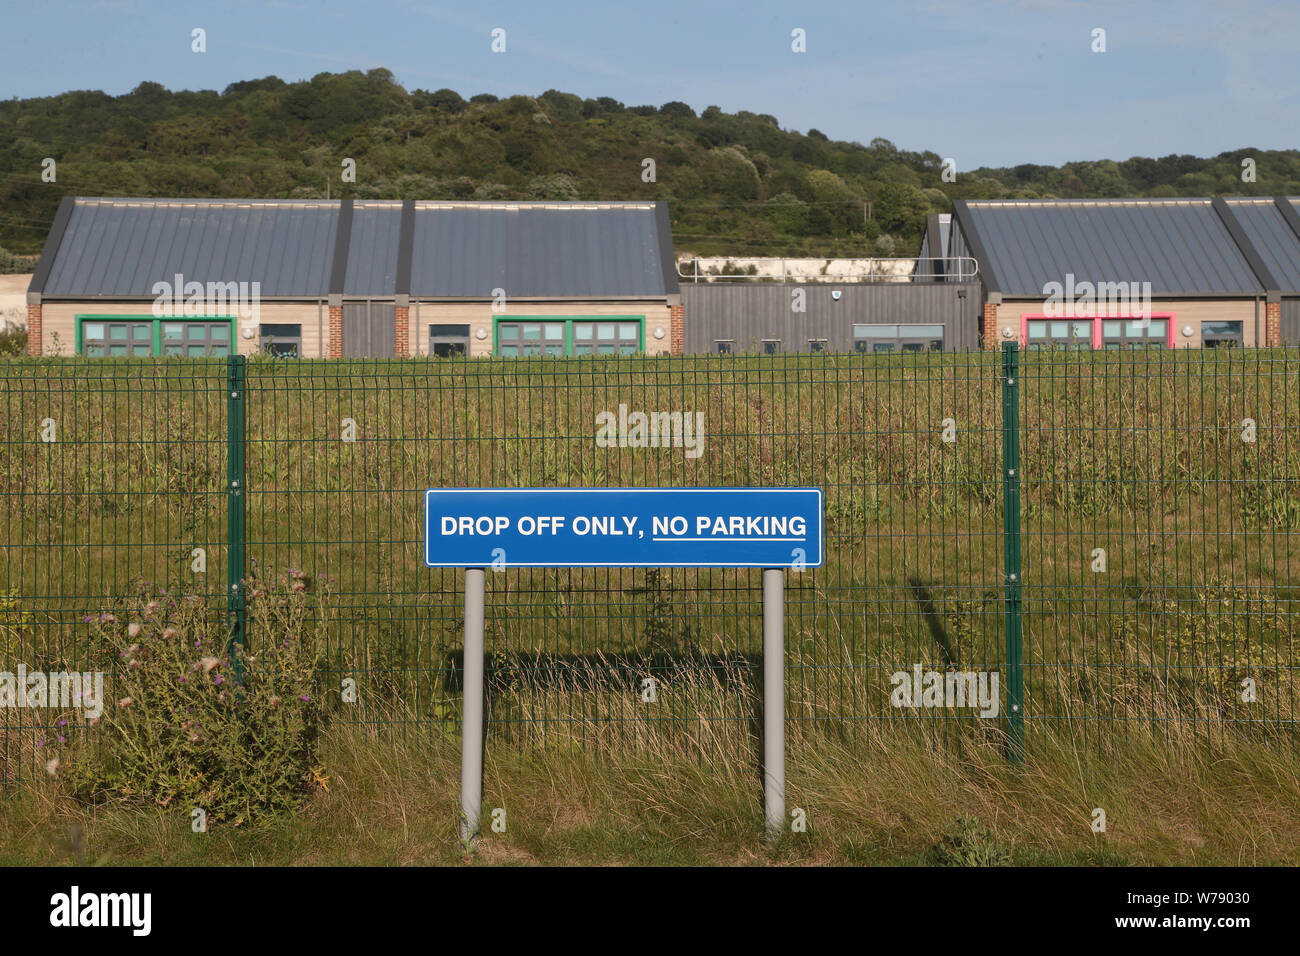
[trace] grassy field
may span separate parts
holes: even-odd
[[[1211,795],[1239,785],[1208,754],[1255,768],[1294,745],[1300,549],[1300,352],[1252,350],[1238,352],[1048,353],[1023,355],[1019,384],[1027,716],[1031,754],[1050,762],[1011,779],[997,771],[998,721],[889,707],[890,674],[913,667],[1003,670],[1002,356],[991,354],[624,359],[251,363],[246,395],[248,547],[257,581],[300,568],[330,618],[323,636],[331,683],[329,746],[350,801],[378,801],[359,741],[377,728],[405,743],[374,745],[383,760],[413,765],[400,786],[445,808],[457,774],[447,736],[459,718],[460,574],[421,566],[421,490],[433,486],[815,485],[826,490],[826,567],[787,577],[787,670],[790,730],[808,742],[790,781],[835,820],[835,775],[860,764],[864,794],[884,756],[902,780],[947,780],[923,824],[890,823],[897,806],[797,852],[834,860],[848,843],[924,854],[957,815],[976,815],[1014,847],[1030,833],[1061,834],[1032,852],[1079,855],[1110,844],[1062,824],[1022,829],[984,801],[1054,793],[1063,822],[1090,787],[1155,800],[1124,768]],[[522,570],[488,575],[488,640],[495,772],[528,768],[539,750],[551,774],[590,774],[592,819],[621,820],[622,838],[702,825],[618,781],[669,773],[704,789],[730,815],[717,844],[679,852],[741,859],[758,812],[751,774],[760,598],[756,572]],[[0,570],[8,595],[0,615],[0,668],[74,666],[97,652],[83,617],[145,587],[217,598],[226,586],[226,368],[222,362],[22,360],[0,363],[0,495]],[[689,460],[680,448],[597,448],[596,412],[620,406],[705,412],[705,454]],[[518,776],[519,828],[504,842],[527,859],[566,859],[529,815],[549,799],[532,771]],[[0,712],[4,778],[32,762],[30,717]],[[1294,800],[1294,782],[1273,780],[1237,809],[1267,829],[1267,804]],[[1183,860],[1149,834],[1126,846],[1124,860]],[[311,825],[329,828],[342,798],[336,785],[312,802]],[[652,711],[634,693],[643,676],[656,676],[664,688]],[[455,821],[435,813],[416,826],[430,841]],[[341,705],[336,686],[345,675],[358,681],[359,702]],[[1213,828],[1180,800],[1181,825],[1200,833]],[[1257,858],[1286,860],[1293,849],[1278,837]],[[1223,862],[1245,845],[1205,837]],[[206,550],[206,572],[192,572],[193,548]],[[1255,702],[1240,699],[1244,679],[1258,684]],[[356,423],[356,442],[341,440],[346,418]],[[51,795],[42,813],[65,813]],[[49,419],[57,440],[38,440]]]
[[[464,855],[456,837],[460,755],[453,735],[413,732],[403,741],[354,727],[336,727],[322,741],[326,774],[299,815],[259,828],[217,827],[193,834],[186,812],[152,807],[87,807],[68,800],[53,781],[38,780],[0,805],[0,865],[106,864],[337,865],[447,864],[988,865],[1295,865],[1300,862],[1300,770],[1272,748],[1245,743],[1209,752],[1196,738],[1133,733],[1121,748],[1104,756],[1038,738],[1023,769],[1011,770],[996,749],[935,747],[893,727],[875,723],[853,743],[792,738],[787,807],[805,809],[810,827],[768,852],[762,842],[761,793],[753,768],[737,761],[703,764],[664,752],[596,758],[591,751],[558,744],[547,748],[488,747],[485,775],[484,810],[506,809],[506,831],[484,833],[472,855]],[[1092,831],[1095,808],[1106,812],[1106,832]]]

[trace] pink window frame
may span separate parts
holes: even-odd
[[[1099,349],[1103,346],[1102,321],[1130,321],[1142,319],[1143,316],[1124,313],[1089,317],[1066,317],[1041,313],[1020,313],[1020,343],[1022,348],[1027,348],[1028,342],[1027,330],[1028,322],[1032,320],[1057,321],[1077,321],[1086,318],[1093,323],[1091,341],[1092,349]],[[1176,348],[1176,312],[1153,312],[1146,318],[1155,319],[1167,319],[1167,347]]]

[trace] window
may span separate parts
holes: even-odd
[[[1241,347],[1243,343],[1243,323],[1239,321],[1208,321],[1201,324],[1202,345],[1207,348],[1224,348]]]
[[[779,339],[764,339],[762,342],[762,350],[763,354],[777,354],[780,352],[781,342]]]
[[[580,321],[573,324],[573,355],[629,355],[639,352],[640,324],[636,322],[590,322]]]
[[[869,325],[854,325],[854,350],[858,352],[874,353],[942,351],[944,343],[944,327],[940,325],[914,325],[875,324]]]
[[[468,355],[470,332],[470,324],[429,324],[429,355],[442,358]]]
[[[221,356],[228,355],[230,350],[230,326],[228,322],[215,323],[186,321],[178,323],[163,322],[163,354],[190,357]]]
[[[734,340],[719,340],[715,341],[717,354],[724,355],[733,354],[734,350]]]
[[[301,348],[302,336],[300,324],[262,324],[259,328],[259,347],[261,351],[272,356],[286,358],[301,358]]]
[[[1153,318],[1148,320],[1136,319],[1101,319],[1102,333],[1102,348],[1109,350],[1128,348],[1163,347],[1167,344],[1168,318]]]
[[[1091,319],[1078,320],[1074,319],[1057,319],[1039,320],[1029,320],[1026,327],[1027,349],[1055,348],[1078,349],[1088,349],[1092,348],[1093,323]]]
[[[824,339],[810,339],[808,342],[810,353],[816,353],[825,352],[827,348],[827,344],[828,340]]]
[[[225,356],[231,354],[231,322],[227,320],[196,320],[125,316],[121,317],[79,316],[80,354],[89,357],[142,357],[157,356],[198,357]]]
[[[1039,315],[1023,316],[1025,346],[1029,349],[1060,348],[1069,349],[1086,349],[1099,339],[1101,348],[1107,349],[1167,347],[1172,316],[1168,313],[1150,319],[1101,317],[1083,318],[1056,318]]]
[[[597,318],[567,318],[499,321],[496,327],[498,356],[540,356],[633,355],[641,352],[643,316],[612,316]]]
[[[551,322],[503,322],[498,325],[498,354],[504,356],[563,356],[565,352],[565,321],[553,321]]]
[[[82,354],[91,357],[153,356],[153,321],[83,321],[82,326]]]

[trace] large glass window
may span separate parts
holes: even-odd
[[[82,322],[82,354],[91,357],[124,357],[153,355],[153,323],[149,320],[125,320],[119,321],[97,320]]]
[[[622,317],[611,317],[607,319],[568,319],[513,321],[502,321],[497,324],[497,353],[503,356],[517,356],[540,355],[560,357],[567,355],[633,355],[641,352],[641,319],[632,320]]]
[[[1059,348],[1074,349],[1088,349],[1092,348],[1093,322],[1089,319],[1050,319],[1046,320],[1029,320],[1026,324],[1027,349]]]
[[[1102,319],[1102,348],[1110,350],[1128,348],[1163,347],[1167,345],[1168,327],[1168,318],[1153,318],[1148,320],[1136,319]]]
[[[261,351],[277,357],[292,358],[301,357],[301,346],[302,336],[300,324],[264,324],[259,327],[259,344]]]
[[[1206,321],[1201,324],[1202,345],[1207,348],[1224,348],[1241,347],[1243,343],[1243,323],[1239,321]]]
[[[872,353],[940,351],[944,348],[944,327],[939,325],[888,324],[863,324],[854,326],[854,351]]]
[[[158,355],[200,357],[229,355],[231,351],[230,323],[226,319],[217,321],[128,317],[117,318],[98,317],[79,319],[81,332],[81,354],[90,357],[145,357]],[[155,348],[155,325],[157,325],[157,344]]]
[[[573,355],[629,355],[639,352],[640,327],[638,322],[594,322],[576,321],[573,326]]]
[[[470,324],[429,324],[429,355],[436,357],[454,357],[468,354],[470,331]]]
[[[497,327],[499,355],[512,357],[525,356],[563,356],[565,352],[565,321],[500,322]]]

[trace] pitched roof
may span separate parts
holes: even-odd
[[[322,201],[77,198],[42,289],[35,290],[49,296],[153,296],[153,283],[183,275],[186,281],[260,281],[262,296],[318,296],[327,291],[338,221],[339,203]]]
[[[64,200],[29,290],[47,297],[152,297],[154,283],[183,275],[185,282],[259,282],[262,297],[321,298],[333,293],[354,296],[492,297],[496,288],[515,298],[658,298],[679,293],[665,203],[561,203],[79,198]]]
[[[1076,282],[1150,281],[1152,295],[1257,295],[1266,291],[1210,198],[1184,199],[1002,200],[954,201],[954,215],[979,263],[987,288],[1007,296],[1039,297],[1048,282],[1064,282],[1067,274],[1073,274]]]
[[[355,201],[352,205],[352,219],[349,236],[346,270],[342,290],[344,294],[354,296],[393,296],[396,292],[399,257],[402,203],[398,201],[373,202],[369,201]]]
[[[1277,284],[1279,292],[1300,293],[1300,235],[1296,234],[1300,226],[1300,215],[1295,206],[1296,200],[1283,197],[1236,197],[1225,200],[1249,243]]]
[[[416,202],[412,256],[411,295],[441,297],[492,297],[499,288],[509,297],[648,297],[678,293],[678,288],[665,207],[655,203],[492,203]]]

